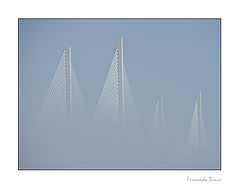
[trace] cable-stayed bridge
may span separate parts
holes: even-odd
[[[93,123],[100,125],[110,125],[123,128],[127,126],[136,126],[137,119],[135,106],[123,61],[123,38],[120,38],[115,47],[112,63],[97,106],[93,119]],[[71,47],[67,44],[65,44],[63,49],[61,58],[46,95],[37,120],[44,120],[51,123],[63,119],[67,121],[75,119],[83,120],[87,120],[88,116],[86,112],[86,108],[83,96],[78,84],[77,78],[71,60]]]
[[[62,120],[69,121],[77,119],[80,121],[86,120],[88,116],[86,110],[86,108],[82,93],[79,87],[77,79],[74,68],[72,64],[71,57],[71,48],[68,44],[64,44],[60,61],[58,65],[55,73],[51,82],[39,113],[37,121],[40,122],[45,121],[50,123],[54,123],[60,121],[58,120],[64,121]]]
[[[110,127],[115,128],[130,129],[137,131],[139,126],[133,97],[125,69],[123,51],[123,38],[120,38],[114,49],[112,62],[103,88],[96,109],[92,122],[90,123],[82,93],[80,89],[74,68],[72,64],[71,55],[71,47],[67,44],[64,45],[61,55],[61,58],[47,92],[37,119],[40,124],[45,123],[60,123],[63,121],[70,122],[74,120],[79,124],[85,123],[107,129]],[[189,151],[200,151],[207,148],[207,137],[202,115],[201,93],[200,91],[195,101],[194,111],[185,148]],[[149,132],[151,138],[155,138],[161,142],[165,141],[168,135],[164,119],[163,98],[159,97],[157,100]]]
[[[156,140],[158,140],[162,143],[163,142],[165,142],[167,134],[165,124],[164,116],[163,101],[163,97],[160,96],[157,100],[155,107],[155,109],[153,115],[152,122],[150,126],[150,137]]]
[[[202,103],[201,92],[199,89],[199,92],[196,98],[195,99],[194,109],[192,119],[190,126],[189,132],[186,144],[186,150],[189,151],[206,151],[208,148],[208,143],[207,139],[206,130],[203,119],[202,110]]]
[[[136,115],[136,111],[130,87],[126,73],[123,57],[123,38],[120,38],[115,47],[114,52],[113,58],[106,80],[95,112],[93,120],[95,124],[100,124],[98,123],[104,124],[118,126],[122,128],[126,127],[135,126],[137,121]]]

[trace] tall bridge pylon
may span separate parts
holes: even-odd
[[[164,142],[166,138],[166,132],[164,116],[163,101],[163,97],[160,96],[157,100],[155,107],[155,108],[154,112],[150,129],[150,137],[154,138],[162,142]]]
[[[62,50],[61,58],[54,75],[49,87],[38,116],[38,120],[44,120],[48,122],[65,119],[67,120],[71,120],[76,117],[85,117],[86,115],[85,105],[82,93],[79,87],[75,71],[72,64],[71,55],[71,47],[65,43]]]
[[[186,144],[186,150],[189,151],[203,151],[207,150],[208,146],[206,131],[206,130],[203,119],[202,110],[202,100],[201,93],[200,89],[196,98],[195,97],[195,102],[193,114],[192,119],[190,126],[189,132]]]
[[[133,125],[136,118],[136,112],[134,103],[130,87],[126,73],[124,64],[123,59],[123,40],[122,36],[117,43],[114,49],[114,53],[112,62],[99,100],[94,117],[94,123],[97,124],[102,123],[106,123],[112,125],[117,125],[123,128],[127,125]]]

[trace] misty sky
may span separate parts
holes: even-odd
[[[67,42],[72,47],[72,63],[90,115],[93,115],[103,87],[113,56],[113,47],[122,35],[124,42],[124,62],[133,97],[135,101],[138,116],[147,126],[151,121],[157,96],[163,96],[165,120],[166,124],[173,140],[181,136],[187,135],[194,106],[194,99],[199,89],[202,89],[202,101],[203,117],[206,127],[209,144],[219,153],[220,135],[220,19],[214,19],[114,19],[68,19],[64,20],[44,19],[20,19],[19,24],[19,94],[20,130],[31,125],[40,108],[61,57],[63,41]]]

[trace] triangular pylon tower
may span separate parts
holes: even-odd
[[[78,83],[74,69],[72,65],[71,56],[71,47],[65,43],[62,51],[61,58],[46,95],[39,113],[37,121],[45,121],[51,123],[56,121],[65,119],[66,120],[71,120],[77,117],[81,117],[83,120],[87,115],[85,105],[81,91],[79,87]]]
[[[95,124],[100,124],[117,125],[123,128],[127,125],[134,125],[136,120],[136,112],[134,103],[129,83],[127,77],[123,60],[123,40],[122,36],[116,45],[114,52],[113,59],[101,94],[101,95],[97,105],[96,111],[93,119]]]
[[[166,136],[167,134],[165,126],[164,114],[163,105],[163,98],[161,97],[159,97],[156,103],[154,112],[150,129],[150,137],[154,139],[158,140],[162,142],[166,140]]]
[[[199,92],[196,98],[195,97],[195,102],[193,114],[192,119],[190,126],[189,132],[186,144],[186,150],[189,151],[193,151],[197,152],[206,151],[208,148],[208,144],[207,139],[206,130],[203,119],[202,110],[202,101],[201,92],[199,89]]]

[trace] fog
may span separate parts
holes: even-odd
[[[19,24],[19,169],[220,169],[220,34],[219,19],[203,20],[199,19],[179,20],[84,20],[62,20],[20,19]],[[207,149],[198,147],[203,141],[205,136]],[[118,42],[121,36],[123,37],[123,46]],[[201,102],[199,98],[199,88],[201,92]],[[186,150],[188,144],[193,147]]]

